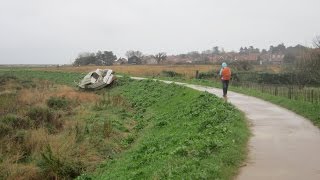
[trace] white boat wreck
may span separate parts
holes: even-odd
[[[97,69],[97,70],[89,72],[80,82],[78,85],[81,89],[92,90],[97,90],[105,87],[111,84],[116,78],[113,73],[114,73],[113,70],[109,69]]]

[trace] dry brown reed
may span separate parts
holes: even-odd
[[[163,71],[173,71],[180,74],[184,75],[186,77],[190,78],[194,77],[197,70],[200,72],[206,72],[214,70],[218,68],[218,66],[212,65],[115,65],[111,66],[90,66],[74,67],[70,67],[48,68],[38,68],[38,70],[56,71],[75,72],[80,72],[85,73],[87,72],[96,70],[98,68],[103,69],[108,68],[113,70],[117,73],[122,73],[134,76],[156,76],[160,75]]]
[[[182,75],[187,78],[194,78],[196,74],[196,71],[203,72],[207,72],[212,71],[216,72],[220,69],[220,65],[115,65],[111,66],[89,66],[71,67],[73,66],[54,68],[55,67],[41,68],[34,68],[40,70],[53,71],[76,72],[86,73],[87,72],[96,70],[98,68],[103,69],[108,68],[113,70],[117,73],[121,73],[126,74],[133,76],[156,76],[160,75],[164,71],[173,71]],[[277,72],[281,71],[281,66],[277,65],[254,65],[254,71],[273,72]]]

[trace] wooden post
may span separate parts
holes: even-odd
[[[304,98],[304,101],[307,101],[307,96],[306,89],[304,89],[303,92],[304,96],[303,94]]]
[[[199,77],[199,70],[196,70],[196,73],[195,78],[198,79]]]
[[[288,92],[288,97],[290,100],[292,95],[291,92],[291,87],[289,87]]]

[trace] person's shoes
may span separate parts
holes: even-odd
[[[227,96],[225,94],[223,97],[226,102],[227,100]]]

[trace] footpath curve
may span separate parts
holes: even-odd
[[[252,134],[248,146],[249,152],[247,162],[241,169],[236,179],[243,180],[303,180],[320,180],[320,130],[312,124],[309,120],[286,109],[260,99],[233,92],[228,92],[228,101],[234,105],[243,112],[248,120]],[[160,80],[166,83],[173,83],[185,86],[196,90],[209,92],[222,98],[222,89],[176,82]],[[145,78],[131,77],[134,79],[143,79]]]

